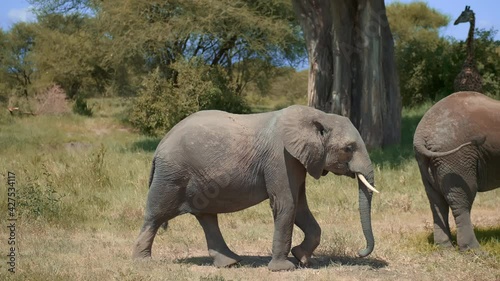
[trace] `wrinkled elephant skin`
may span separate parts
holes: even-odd
[[[268,266],[272,270],[291,270],[296,266],[287,259],[291,247],[293,224],[297,225],[305,234],[304,241],[292,249],[292,253],[304,265],[309,264],[311,255],[320,242],[321,229],[308,208],[305,189],[306,172],[316,179],[330,172],[340,175],[365,177],[372,186],[374,182],[372,165],[363,141],[355,128],[347,118],[303,106],[292,106],[282,110],[259,114],[239,115],[218,111],[203,111],[193,114],[176,125],[163,139],[158,146],[154,156],[150,179],[144,222],[133,251],[133,258],[150,257],[154,238],[159,227],[178,215],[189,213],[196,217],[204,230],[209,253],[217,267],[228,266],[238,262],[241,258],[227,247],[219,228],[217,214],[238,211],[257,204],[269,198],[274,218],[274,232],[272,248],[272,259]],[[361,221],[368,247],[360,252],[360,256],[366,256],[372,252],[374,245],[370,214],[372,192],[363,183],[359,182],[359,198]]]
[[[434,242],[439,245],[447,247],[452,247],[450,228],[448,219],[450,208],[457,226],[457,242],[460,250],[479,248],[479,244],[474,233],[470,215],[473,202],[477,193],[491,190],[500,186],[500,102],[477,92],[457,92],[441,100],[428,110],[418,125],[414,137],[414,150],[427,196],[429,200],[434,222]]]

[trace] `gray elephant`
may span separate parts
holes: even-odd
[[[374,239],[371,227],[371,202],[374,180],[373,168],[364,143],[356,129],[347,118],[303,106],[292,106],[282,110],[260,114],[238,115],[215,110],[196,112],[179,123],[159,143],[154,156],[150,179],[144,222],[133,251],[133,258],[150,258],[153,241],[159,227],[175,217],[187,213],[193,214],[201,225],[205,233],[209,253],[217,267],[229,266],[242,260],[226,246],[219,228],[217,214],[238,211],[257,204],[269,197],[274,219],[274,231],[271,260],[268,266],[270,270],[291,270],[296,266],[287,259],[291,246],[293,224],[297,225],[305,234],[303,242],[292,249],[293,255],[304,265],[308,265],[312,254],[320,242],[321,229],[308,208],[305,189],[306,172],[316,179],[329,172],[358,178],[360,211],[362,227],[367,243],[367,248],[360,251],[359,255],[365,257],[374,250]]]
[[[479,244],[474,234],[470,214],[473,202],[477,193],[491,190],[500,186],[500,102],[476,92],[457,92],[441,100],[426,112],[416,129],[414,137],[414,147],[415,155],[432,212],[434,224],[434,244],[451,247],[451,236],[448,218],[450,207],[457,226],[457,242],[460,250],[479,248]]]

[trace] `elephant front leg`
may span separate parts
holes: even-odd
[[[299,261],[302,266],[307,266],[311,265],[311,257],[314,250],[316,249],[320,242],[321,233],[321,229],[319,225],[313,216],[308,207],[305,190],[305,186],[303,185],[300,190],[298,201],[297,211],[295,220],[295,224],[303,231],[305,235],[304,239],[300,245],[294,247],[291,251],[295,258]]]
[[[219,228],[217,214],[200,214],[196,216],[204,231],[206,238],[208,249],[209,254],[214,260],[214,265],[217,267],[226,267],[235,264],[241,260],[240,256],[239,256],[230,250],[224,240]]]
[[[293,224],[295,217],[295,207],[292,200],[289,200],[277,202],[271,198],[271,204],[273,209],[274,223],[275,228],[274,232],[272,250],[272,259],[268,266],[269,269],[273,271],[290,270],[295,269],[295,265],[287,259],[288,255],[290,252],[293,228]]]

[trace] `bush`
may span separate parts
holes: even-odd
[[[77,114],[87,116],[92,116],[93,114],[92,109],[88,106],[87,102],[83,97],[79,96],[77,96],[77,97],[74,104],[72,109],[75,114]]]
[[[234,113],[249,113],[250,109],[241,96],[235,95],[236,89],[222,68],[208,66],[195,60],[188,63],[180,63],[174,64],[172,69],[176,74],[174,79],[166,79],[159,68],[150,73],[143,81],[139,96],[133,105],[130,116],[130,122],[144,134],[155,136],[163,135],[180,121],[189,115],[200,110],[218,109]]]
[[[43,174],[42,176],[35,175],[34,177],[28,176],[26,184],[20,185],[17,197],[20,215],[26,218],[33,219],[43,218],[47,220],[51,220],[59,216],[60,216],[61,200],[64,195],[59,194],[55,189],[54,185],[55,185],[51,175],[43,164],[42,166]]]
[[[36,114],[61,114],[68,113],[70,110],[68,103],[66,99],[66,94],[64,90],[58,85],[52,85],[45,90],[35,96],[36,106]]]
[[[396,56],[400,81],[400,88],[403,106],[417,106],[429,101],[437,101],[454,92],[453,85],[454,80],[461,70],[466,57],[466,41],[457,41],[451,38],[440,38],[433,41],[427,41],[414,39],[396,47]],[[474,44],[475,60],[479,71],[483,79],[483,94],[498,98],[499,96],[500,82],[498,78],[500,71],[500,46],[500,42],[493,39],[496,33],[494,29],[488,30],[476,29]]]

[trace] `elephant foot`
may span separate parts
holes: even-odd
[[[132,255],[132,259],[137,260],[142,260],[151,259],[151,251],[137,251],[135,249]]]
[[[134,249],[132,255],[132,259],[150,259],[151,257],[151,247],[145,246],[138,242]]]
[[[474,251],[480,248],[480,246],[478,242],[477,243],[477,239],[476,241],[469,244],[461,245],[459,243],[459,249],[461,252],[470,251]]]
[[[223,253],[219,252],[215,250],[209,250],[209,254],[213,259],[213,265],[219,268],[226,267],[228,267],[237,263],[241,261],[241,257],[234,253],[228,250]]]
[[[299,246],[294,246],[291,251],[293,255],[299,262],[300,266],[302,266],[307,267],[312,265],[313,263],[311,259],[311,255],[309,254],[305,251]]]
[[[440,248],[452,248],[453,246],[451,242],[452,241],[447,240],[449,241],[439,242],[435,242],[434,244]]]
[[[295,264],[286,259],[282,260],[278,260],[272,259],[270,263],[268,265],[269,270],[274,271],[288,271],[296,269]]]

